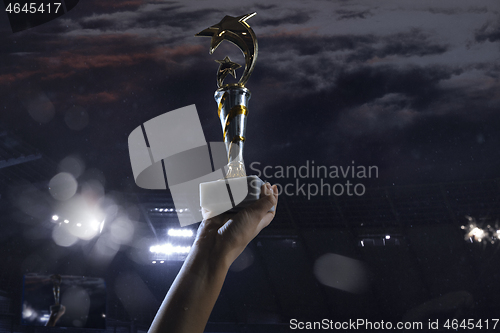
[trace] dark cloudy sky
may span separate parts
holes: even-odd
[[[131,0],[127,1],[82,1],[62,18],[19,33],[11,33],[6,14],[0,15],[0,104],[2,125],[58,162],[69,154],[79,154],[87,165],[102,170],[114,188],[134,189],[127,147],[128,134],[143,122],[163,113],[191,104],[196,104],[208,141],[220,141],[222,136],[213,96],[216,86],[217,60],[229,54],[234,61],[242,63],[243,58],[235,46],[225,41],[213,55],[208,54],[210,38],[195,38],[194,34],[218,22],[226,15],[237,16],[256,11],[258,15],[248,20],[258,37],[259,53],[255,70],[246,87],[252,91],[245,156],[246,162],[258,161],[265,165],[302,165],[308,160],[325,165],[348,165],[353,160],[358,164],[379,166],[380,177],[376,185],[441,182],[497,178],[499,169],[500,87],[500,5],[499,1],[420,1],[414,0],[354,1],[163,1]]]

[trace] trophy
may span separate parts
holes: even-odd
[[[51,274],[50,278],[53,284],[53,292],[55,304],[56,306],[60,305],[60,286],[62,281],[62,277],[60,275],[56,274],[52,275]]]
[[[62,281],[62,277],[58,274],[50,275],[50,279],[53,285],[53,293],[55,305],[50,306],[50,315],[45,325],[49,327],[54,327],[62,315],[64,315],[66,309],[64,305],[60,304],[60,288]]]
[[[200,32],[195,36],[202,36],[211,37],[210,54],[225,40],[234,43],[242,52],[245,59],[245,68],[238,83],[224,84],[224,80],[228,74],[236,78],[235,70],[241,67],[227,56],[222,60],[215,60],[220,64],[217,73],[217,89],[214,96],[218,107],[218,115],[221,122],[224,142],[227,155],[227,164],[224,168],[224,177],[220,180],[200,184],[200,205],[204,214],[208,211],[214,213],[209,215],[217,215],[226,211],[220,202],[227,200],[227,191],[233,207],[229,212],[236,212],[259,198],[261,186],[264,182],[256,176],[246,176],[243,158],[243,150],[245,142],[245,132],[248,113],[248,104],[251,94],[245,86],[254,68],[258,50],[256,37],[253,31],[246,21],[257,13],[256,12],[237,17],[225,16],[219,23]]]

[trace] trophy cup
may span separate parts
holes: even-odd
[[[56,274],[52,275],[51,274],[50,278],[53,284],[53,292],[55,304],[56,306],[60,305],[60,286],[62,281],[62,277],[60,275]]]
[[[53,293],[55,305],[50,306],[50,316],[47,321],[45,325],[49,327],[54,327],[59,319],[64,314],[66,309],[64,305],[60,304],[60,288],[62,281],[62,277],[58,274],[50,275],[50,279],[53,285]]]
[[[209,215],[217,215],[226,211],[219,202],[224,200],[228,190],[233,208],[228,212],[236,212],[259,198],[261,186],[264,182],[256,176],[246,176],[243,158],[243,151],[245,140],[245,132],[248,113],[248,104],[251,94],[245,85],[253,71],[258,51],[256,36],[246,20],[256,15],[256,12],[237,17],[225,16],[219,23],[200,32],[195,36],[202,36],[211,37],[211,43],[209,54],[212,54],[222,41],[227,40],[239,47],[245,57],[245,68],[238,83],[224,84],[224,80],[229,73],[236,78],[235,70],[241,67],[227,56],[222,60],[215,60],[220,64],[217,74],[217,89],[214,96],[218,107],[218,115],[221,122],[224,142],[227,153],[227,164],[224,168],[225,172],[224,179],[200,184],[200,204],[202,211],[214,213]],[[247,194],[242,196],[235,192]]]

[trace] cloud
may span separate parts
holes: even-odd
[[[268,10],[273,9],[278,7],[277,5],[273,4],[258,4],[258,3],[254,5],[255,7],[256,8],[260,10]]]
[[[76,99],[79,103],[87,105],[90,103],[108,103],[115,102],[120,98],[119,93],[115,93],[104,91],[106,92],[101,92],[93,94],[80,95],[76,96]]]
[[[429,12],[435,14],[453,15],[465,13],[483,14],[488,12],[488,8],[486,7],[480,7],[472,6],[468,8],[456,6],[451,8],[449,7],[432,7],[428,9]]]
[[[279,33],[272,35],[265,35],[258,40],[261,47],[275,53],[290,52],[290,51],[298,53],[300,55],[315,55],[325,51],[354,50],[363,46],[373,44],[379,39],[372,35],[347,35],[325,36],[320,36],[312,34],[307,34],[307,31],[301,31],[294,33]]]
[[[281,16],[283,17],[276,18],[262,19],[259,24],[260,27],[271,26],[279,26],[285,24],[302,24],[307,22],[311,19],[311,15],[302,11],[296,11],[298,12],[292,14]]]
[[[249,147],[245,153],[248,160],[276,159],[277,163],[293,162],[291,155],[346,159],[383,150],[388,152],[374,159],[395,160],[399,140],[404,137],[408,152],[417,151],[422,160],[432,155],[431,144],[419,150],[405,131],[410,131],[415,138],[425,137],[430,125],[438,123],[432,131],[436,131],[448,121],[456,121],[456,131],[467,123],[464,119],[478,115],[478,122],[493,118],[488,113],[500,104],[497,80],[500,75],[500,67],[494,60],[495,43],[500,39],[500,27],[493,21],[480,25],[493,15],[482,8],[448,2],[430,7],[429,3],[416,4],[396,1],[384,8],[359,2],[353,10],[352,3],[320,2],[316,5],[288,2],[286,8],[279,2],[249,4],[242,8],[236,3],[223,3],[175,2],[129,0],[119,2],[91,1],[79,4],[79,11],[48,24],[0,41],[6,48],[0,73],[0,84],[22,87],[26,83],[40,81],[55,107],[56,114],[76,103],[94,110],[87,131],[96,131],[89,141],[80,145],[54,140],[58,145],[46,144],[47,153],[73,149],[87,150],[97,164],[110,166],[127,163],[126,149],[118,153],[102,153],[101,142],[109,142],[109,147],[116,147],[136,125],[163,112],[196,103],[209,140],[220,140],[221,129],[212,95],[215,88],[216,57],[223,54],[208,56],[209,39],[194,38],[193,34],[221,20],[224,15],[239,15],[257,10],[258,16],[249,22],[258,34],[260,52],[255,70],[248,84],[252,94],[248,127]],[[98,120],[110,125],[105,131],[96,130]],[[446,139],[436,135],[431,138],[446,148]],[[4,89],[5,106],[10,107],[8,89]],[[48,141],[42,128],[33,134]],[[463,47],[468,38],[477,41],[469,48]],[[122,170],[124,180],[131,170]],[[22,123],[11,116],[13,125]],[[414,155],[401,154],[405,159]],[[285,149],[294,154],[282,154]],[[224,52],[224,43],[218,51]]]
[[[486,41],[493,42],[500,40],[500,25],[496,25],[489,22],[484,24],[481,28],[477,29],[475,33],[475,39],[476,41],[481,43]]]
[[[427,10],[431,13],[436,14],[454,15],[462,11],[461,10],[461,9],[457,7],[453,8],[448,8],[432,7]]]
[[[342,133],[347,136],[372,135],[379,135],[387,131],[394,129],[400,129],[405,128],[411,124],[415,118],[419,117],[419,112],[411,108],[411,98],[404,94],[398,93],[388,93],[381,97],[375,99],[356,107],[344,111],[340,116],[336,124],[336,128]]]
[[[417,29],[413,29],[407,32],[394,34],[387,36],[378,36],[370,34],[362,35],[348,35],[322,36],[302,31],[269,34],[261,37],[259,47],[263,54],[260,58],[252,78],[252,82],[256,81],[260,84],[278,91],[282,89],[300,94],[321,91],[327,91],[345,80],[350,80],[363,73],[368,74],[366,83],[356,82],[356,84],[370,86],[364,91],[370,91],[384,86],[382,84],[372,88],[372,82],[383,76],[387,77],[393,76],[396,80],[403,79],[401,84],[394,83],[394,87],[406,85],[406,80],[410,81],[423,79],[422,74],[426,70],[414,70],[423,66],[409,63],[403,64],[392,61],[380,62],[381,59],[392,57],[407,58],[420,58],[430,56],[441,55],[447,51],[448,46],[432,42],[430,36]],[[383,71],[389,68],[388,76],[384,76]],[[375,68],[379,66],[385,66],[382,70]],[[404,73],[409,73],[408,79]]]
[[[414,56],[420,57],[445,53],[448,49],[447,45],[432,42],[430,36],[419,29],[414,28],[407,32],[398,33],[383,37],[379,37],[370,44],[364,45],[360,48],[348,56],[348,61],[365,61],[376,57],[379,59],[391,56],[409,57]]]
[[[137,18],[136,23],[140,25],[152,26],[164,26],[176,27],[184,29],[195,29],[200,31],[204,28],[200,26],[200,22],[210,15],[217,16],[211,14],[218,14],[218,16],[222,16],[222,11],[218,9],[214,9],[192,10],[183,12],[176,10],[182,8],[179,6],[175,6],[171,7],[163,8],[157,11],[149,11]]]
[[[330,73],[331,85],[321,90],[307,89],[307,85],[313,83],[307,80],[292,82],[286,77],[276,81],[274,86],[269,84],[269,76],[274,75],[267,67],[259,76],[252,93],[257,96],[259,103],[251,105],[253,115],[249,119],[248,136],[252,146],[264,147],[268,141],[274,143],[268,149],[253,153],[247,149],[246,158],[250,161],[256,160],[279,164],[295,163],[293,158],[279,152],[280,147],[306,159],[327,160],[333,155],[337,161],[361,158],[379,160],[373,146],[366,150],[366,140],[375,143],[387,145],[387,150],[398,144],[393,138],[394,133],[401,133],[421,123],[423,119],[453,115],[459,118],[468,115],[457,112],[456,105],[448,103],[457,95],[464,95],[468,89],[464,87],[442,87],[441,83],[451,80],[460,73],[460,69],[443,66],[409,66],[405,68],[390,65],[378,66],[366,66],[349,69],[338,68]],[[384,157],[395,160],[391,152]],[[300,140],[293,139],[296,135],[300,135]]]
[[[271,35],[266,35],[260,38],[261,47],[269,50],[273,52],[295,52],[301,55],[316,55],[322,52],[331,51],[353,51],[345,53],[347,61],[365,61],[374,57],[382,58],[395,55],[405,57],[416,56],[420,57],[428,55],[442,54],[448,50],[448,46],[446,45],[433,42],[431,36],[418,29],[411,29],[411,31],[392,34],[385,36],[377,36],[372,34],[356,35],[345,35],[323,36],[307,33],[306,31],[295,33],[278,33]]]
[[[4,74],[0,75],[0,85],[7,85],[18,81],[23,80],[39,73],[39,71],[18,71],[20,72],[16,72]]]
[[[440,97],[441,91],[438,85],[441,81],[446,80],[460,73],[460,69],[445,67],[447,66],[430,66],[424,67],[414,66],[410,66],[403,68],[385,65],[376,67],[370,66],[365,66],[357,68],[353,70],[343,72],[338,76],[334,93],[342,104],[349,107],[361,105],[380,98],[388,94],[395,93],[402,94],[408,97],[409,107],[418,111],[426,111],[428,106]]]
[[[364,19],[368,17],[373,15],[370,10],[355,11],[349,10],[336,10],[335,13],[339,15],[338,19],[340,20],[349,19]]]
[[[85,20],[81,20],[80,25],[82,29],[97,30],[105,31],[106,30],[110,29],[114,26],[114,22],[112,20],[104,18],[100,17],[102,18],[92,18]]]
[[[146,3],[150,3],[150,1],[142,0],[125,0],[127,1],[114,2],[98,1],[94,1],[92,4],[98,8],[104,8],[112,10],[131,9],[129,10],[136,9]]]
[[[109,13],[104,13],[94,14],[77,20],[81,30],[95,30],[108,33],[113,32],[118,33],[131,30],[142,31],[148,31],[151,29],[167,29],[167,33],[173,31],[167,27],[174,28],[183,28],[176,33],[188,29],[200,29],[199,22],[203,19],[212,14],[221,13],[219,9],[198,9],[183,11],[184,6],[177,4],[161,3],[163,4],[149,4],[133,11],[116,11]],[[156,34],[162,36],[164,31],[157,31]]]
[[[64,51],[57,55],[57,57],[40,57],[38,60],[42,66],[46,66],[49,70],[62,70],[71,69],[83,70],[91,68],[116,67],[128,67],[149,57],[151,57],[147,54],[137,52],[130,54],[87,54],[76,52],[72,52]]]

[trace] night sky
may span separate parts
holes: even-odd
[[[235,17],[257,12],[248,22],[258,38],[259,52],[254,71],[246,86],[251,91],[244,156],[248,174],[256,174],[266,166],[300,167],[308,163],[318,166],[376,166],[379,176],[359,181],[367,186],[365,197],[320,198],[316,201],[282,195],[274,222],[247,248],[248,265],[230,273],[211,320],[215,322],[266,322],[266,316],[251,318],[256,313],[281,314],[282,318],[269,322],[285,323],[296,313],[308,318],[337,312],[347,318],[368,314],[396,318],[418,305],[450,293],[460,301],[464,291],[474,296],[479,314],[498,313],[498,245],[474,244],[459,227],[474,219],[498,231],[500,144],[500,1],[443,0],[226,1],[83,0],[60,18],[13,34],[6,12],[0,14],[0,162],[7,162],[3,151],[8,145],[42,153],[42,159],[7,167],[0,165],[0,268],[0,281],[20,309],[21,275],[28,273],[102,276],[108,285],[108,304],[123,304],[123,308],[110,306],[110,318],[120,319],[126,310],[132,322],[136,313],[148,313],[140,320],[148,324],[180,267],[180,262],[154,266],[148,248],[166,238],[165,230],[178,222],[167,192],[140,189],[134,182],[128,151],[128,135],[147,120],[195,103],[207,142],[222,141],[222,131],[215,100],[217,61],[227,56],[243,66],[244,57],[236,46],[226,41],[210,56],[210,38],[194,36],[228,15]],[[370,273],[370,293],[359,295],[319,285],[313,265],[326,254],[336,265],[324,274],[350,281],[353,275],[336,264],[346,258],[359,260]],[[72,173],[58,188],[49,182],[61,171]],[[295,179],[260,177],[273,183],[293,183]],[[92,235],[74,235],[83,222]],[[373,247],[360,245],[364,239],[373,241]],[[173,214],[157,211],[168,206]],[[250,167],[255,162],[260,163],[257,172]]]
[[[500,34],[498,1],[440,1],[286,1],[253,2],[247,1],[137,1],[83,1],[61,18],[18,33],[12,33],[6,15],[1,16],[0,90],[1,124],[57,163],[69,154],[77,154],[87,166],[101,170],[106,178],[108,188],[130,191],[136,190],[128,158],[127,138],[131,131],[145,121],[166,112],[195,103],[208,141],[221,141],[222,134],[213,97],[216,85],[217,60],[229,54],[232,60],[243,64],[243,57],[236,46],[224,41],[212,56],[208,54],[210,38],[193,37],[196,33],[220,21],[224,15],[238,16],[255,11],[257,15],[247,21],[258,37],[259,53],[255,70],[247,86],[252,92],[245,155],[246,165],[256,160],[263,165],[304,165],[308,159],[318,165],[377,165],[380,174],[374,185],[385,186],[497,178],[500,159],[498,146],[500,118],[498,89]]]

